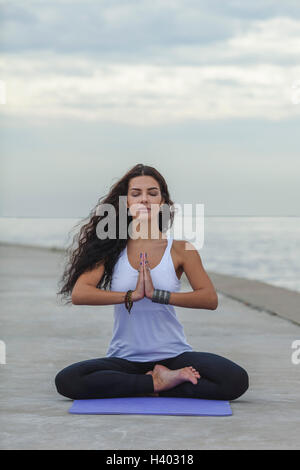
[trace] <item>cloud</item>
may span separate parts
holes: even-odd
[[[195,0],[184,1],[180,0],[113,0],[89,0],[81,1],[54,0],[50,2],[46,0],[0,1],[1,14],[0,19],[1,32],[0,41],[0,48],[5,54],[39,53],[54,53],[58,55],[83,55],[108,63],[121,63],[177,64],[244,63],[263,61],[274,63],[298,63],[299,51],[299,32],[300,10],[296,3],[291,0],[284,2],[279,9],[277,0],[268,0],[248,2],[232,0],[227,2]]]
[[[239,1],[220,2],[212,0],[209,5],[204,1],[156,0],[150,2],[142,0],[122,1],[38,1],[0,2],[3,27],[1,41],[3,52],[0,62],[0,78],[6,82],[7,103],[0,108],[5,115],[25,116],[30,115],[38,118],[66,117],[143,125],[178,122],[194,119],[212,119],[257,117],[276,120],[299,115],[300,106],[292,96],[300,91],[291,88],[300,80],[300,19],[288,17],[288,12],[295,12],[296,3],[292,1],[285,2],[280,9],[284,16],[271,17],[278,12],[278,3],[272,0],[247,3]]]
[[[28,51],[47,49],[60,53],[92,53],[104,58],[108,53],[111,59],[119,60],[121,55],[129,60],[134,57],[153,57],[161,49],[183,45],[208,44],[228,38],[242,27],[247,27],[249,19],[245,13],[245,7],[238,2],[203,1],[159,0],[136,0],[68,1],[64,0],[54,1],[18,1],[1,2],[1,49],[5,52]],[[253,15],[258,10],[261,18],[261,8],[254,2],[255,7],[246,9],[248,15],[250,10]]]
[[[246,29],[241,29],[229,38],[212,44],[204,45],[199,44],[186,46],[182,45],[173,48],[169,51],[169,55],[174,63],[182,63],[183,62],[193,64],[238,64],[241,66],[252,64],[261,64],[296,65],[299,63],[300,49],[300,21],[286,17],[277,17],[264,20],[257,20],[250,23]]]
[[[225,40],[211,44],[174,48],[170,54],[180,59],[169,63],[125,62],[101,62],[94,56],[59,54],[53,52],[13,54],[3,54],[0,63],[0,75],[6,81],[7,103],[2,109],[4,113],[42,117],[68,116],[81,119],[120,122],[141,125],[177,122],[188,119],[208,119],[257,117],[275,120],[299,115],[300,106],[292,102],[292,86],[300,77],[300,67],[297,60],[300,53],[300,21],[284,17],[253,21],[247,30]],[[190,64],[181,64],[180,57],[183,53]],[[196,64],[196,54],[202,57],[202,63]],[[291,63],[280,64],[284,58],[289,58]]]
[[[222,66],[164,66],[114,64],[106,67],[87,59],[60,58],[64,63],[57,64],[57,58],[30,58],[21,60],[10,56],[9,61],[4,65],[7,87],[7,104],[3,106],[3,113],[24,115],[29,114],[40,117],[66,116],[84,119],[120,122],[142,125],[181,121],[187,119],[214,119],[240,117],[263,117],[269,119],[279,119],[299,114],[299,106],[292,103],[291,77],[300,77],[300,66],[281,67],[276,65]]]

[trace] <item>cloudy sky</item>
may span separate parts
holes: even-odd
[[[125,172],[138,162],[154,166],[165,176],[172,200],[179,204],[190,203],[204,203],[205,215],[300,215],[300,151],[300,6],[298,1],[252,0],[147,0],[37,0],[0,1],[0,216],[85,217],[96,203]]]

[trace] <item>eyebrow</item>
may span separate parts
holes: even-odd
[[[147,189],[149,190],[156,189],[160,189],[156,187],[151,187],[149,188]],[[130,190],[140,190],[140,188],[130,188]]]

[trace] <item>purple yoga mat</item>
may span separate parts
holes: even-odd
[[[210,416],[225,416],[232,415],[232,411],[228,401],[216,400],[210,400],[190,398],[164,397],[124,397],[120,398],[87,399],[75,400],[68,412],[74,414],[126,414],[171,415],[187,415]]]

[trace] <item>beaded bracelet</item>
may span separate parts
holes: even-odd
[[[133,304],[132,298],[132,294],[133,290],[129,290],[126,292],[125,299],[125,304],[127,311],[128,309],[129,315]]]
[[[152,302],[160,303],[164,304],[168,304],[169,302],[171,292],[166,290],[156,289],[155,288],[153,294],[152,298]]]

